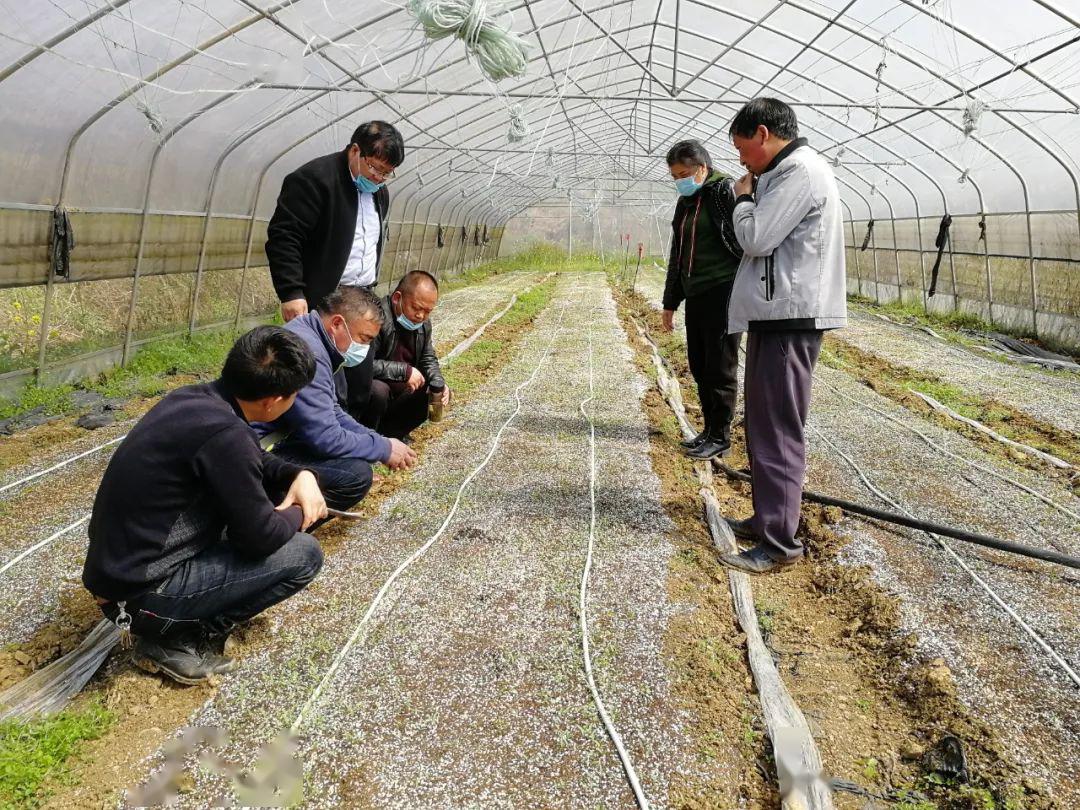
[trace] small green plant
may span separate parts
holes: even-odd
[[[879,763],[877,759],[872,757],[857,761],[861,768],[862,774],[868,781],[875,782],[879,780],[880,776]]]
[[[66,763],[84,741],[96,739],[106,732],[115,721],[115,715],[96,701],[91,701],[81,707],[68,709],[52,717],[29,722],[7,721],[0,723],[0,806],[7,808],[35,807],[39,804],[41,787],[47,778],[62,779],[67,772]]]
[[[767,637],[773,634],[777,625],[777,619],[781,609],[779,606],[764,599],[755,600],[755,607],[758,617],[758,625],[763,635]]]
[[[860,698],[855,701],[857,708],[864,712],[868,712],[872,706],[873,703],[871,699],[867,698]]]

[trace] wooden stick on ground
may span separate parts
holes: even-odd
[[[1025,453],[1032,455],[1060,469],[1072,469],[1074,466],[1060,458],[1025,444],[1009,439],[977,421],[964,416],[928,395],[915,390],[911,391],[935,410],[976,430],[999,442]]]
[[[729,570],[728,577],[737,616],[747,639],[749,661],[772,746],[777,767],[783,810],[831,810],[833,805],[829,788],[821,778],[822,763],[807,722],[780,677],[770,652],[761,636],[749,578],[745,573]],[[710,462],[696,462],[693,467],[701,485],[700,493],[704,502],[708,526],[715,545],[721,553],[737,552],[735,537],[723,517],[719,502],[712,487],[713,479]],[[671,374],[646,330],[635,321],[638,332],[649,347],[661,391],[672,410],[686,439],[697,433],[687,419],[678,381]]]

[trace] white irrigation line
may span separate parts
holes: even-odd
[[[1080,515],[1021,482],[987,467],[972,461],[935,442],[919,430],[896,417],[856,398],[851,396],[825,380],[815,373],[814,377],[817,381],[845,399],[877,414],[904,429],[918,436],[931,448],[968,466],[990,475],[1019,489],[1075,520],[1080,521]]]
[[[92,514],[88,513],[80,519],[24,551],[0,567],[0,575],[26,557],[89,520]],[[47,470],[34,474],[31,478],[43,475],[53,470],[58,469],[76,460],[122,440],[127,434],[71,458]],[[465,341],[471,342],[475,340],[479,334],[496,320],[504,315],[513,305],[516,295],[508,307],[486,323]],[[457,356],[462,344],[458,344],[447,356],[443,363],[448,363],[453,356]],[[5,487],[5,489],[16,485],[22,482],[15,482]]]
[[[14,565],[37,550],[47,545],[62,536],[70,532],[87,522],[91,516],[89,513],[74,522],[25,550],[7,562],[0,566],[0,574],[2,574]]]
[[[294,733],[308,718],[308,713],[318,705],[324,691],[336,675],[346,657],[355,645],[374,613],[398,577],[414,562],[418,559],[443,535],[455,516],[465,491],[476,477],[488,464],[497,450],[503,434],[512,422],[520,413],[523,407],[521,392],[535,380],[552,350],[559,334],[566,308],[563,306],[548,345],[530,376],[515,388],[513,396],[516,401],[515,409],[496,432],[486,456],[462,482],[451,508],[436,532],[402,562],[382,585],[345,644],[339,651],[323,678],[301,708],[290,728]]]
[[[588,381],[589,385],[588,396],[578,405],[582,416],[588,420],[590,434],[589,449],[590,478],[589,482],[590,522],[586,556],[581,579],[579,607],[579,619],[585,674],[594,703],[607,733],[616,749],[624,771],[640,810],[649,810],[649,805],[630,757],[618,732],[605,707],[594,678],[587,615],[588,589],[595,543],[596,513],[596,459],[595,422],[591,407],[587,412],[586,406],[594,401],[594,371],[591,318],[588,334],[589,348],[588,368],[589,372]]]
[[[74,462],[86,457],[123,440],[127,434],[122,435],[89,449],[45,469],[4,485],[0,487],[0,494],[17,487],[31,482],[50,473],[54,472]]]
[[[1080,676],[1059,653],[1055,650],[1009,605],[939,536],[929,532],[925,532],[992,598],[994,602],[1012,618],[1061,668],[1075,685],[1080,686]],[[857,463],[841,450],[818,429],[812,425],[806,426],[851,466],[866,487],[874,494],[897,510],[917,520],[914,514],[874,485],[864,473]]]
[[[515,304],[519,300],[516,292],[505,307],[481,326],[472,334],[461,342],[450,351],[442,361],[444,365],[448,365],[461,354],[468,350],[477,339],[484,333],[486,329],[504,316]],[[535,284],[531,285],[521,292],[521,295],[525,295],[535,287],[545,282],[552,274],[548,273]]]

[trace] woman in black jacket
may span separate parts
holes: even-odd
[[[690,457],[707,460],[730,449],[730,429],[736,403],[738,356],[741,334],[727,335],[727,311],[732,288],[742,252],[734,235],[731,218],[735,200],[732,179],[713,169],[708,151],[696,140],[678,142],[667,154],[667,163],[679,194],[672,225],[673,234],[663,301],[663,325],[665,330],[672,331],[674,313],[682,301],[686,300],[685,321],[689,366],[698,388],[704,423],[702,431],[695,437],[682,443]]]

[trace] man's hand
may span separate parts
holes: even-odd
[[[734,183],[734,192],[737,197],[744,195],[753,194],[753,175],[749,172]]]
[[[444,387],[441,397],[441,401],[443,406],[448,406],[451,398],[450,388]]]
[[[406,383],[407,389],[410,394],[420,389],[426,382],[425,378],[419,370],[410,366],[410,371]]]
[[[299,298],[281,303],[281,309],[282,316],[284,321],[288,322],[297,317],[307,314],[309,310],[306,299]]]
[[[327,516],[327,507],[316,478],[310,471],[305,470],[300,472],[294,480],[282,503],[276,507],[276,511],[283,511],[295,505],[300,506],[303,514],[301,530],[305,530],[316,521]]]
[[[390,438],[391,452],[390,457],[385,464],[392,470],[399,470],[408,469],[415,465],[417,458],[417,454],[407,445],[396,439]]]
[[[662,312],[662,327],[665,332],[672,332],[674,328],[673,318],[674,316],[674,310],[664,309]]]

